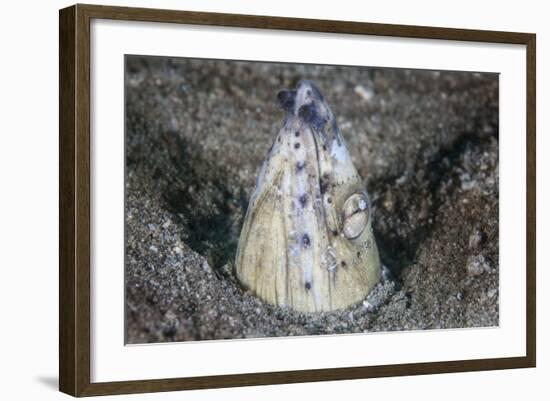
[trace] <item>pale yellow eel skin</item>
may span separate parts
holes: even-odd
[[[266,157],[258,175],[255,189],[251,197],[239,241],[236,259],[236,275],[244,287],[266,302],[302,312],[332,311],[345,308],[364,299],[381,278],[381,266],[378,251],[372,228],[371,204],[365,186],[354,165],[332,113],[319,89],[310,81],[301,81],[295,90],[281,91],[277,97],[287,114],[284,123]]]

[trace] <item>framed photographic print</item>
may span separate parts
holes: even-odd
[[[76,5],[60,11],[60,391],[76,396],[146,392],[531,367],[535,367],[535,34],[85,5]]]

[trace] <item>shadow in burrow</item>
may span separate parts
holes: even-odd
[[[169,183],[163,195],[167,208],[174,216],[175,220],[185,228],[185,237],[181,239],[192,249],[207,259],[209,264],[217,274],[223,274],[222,267],[233,262],[237,247],[239,232],[247,205],[247,201],[244,189],[237,184],[231,184],[232,177],[228,176],[225,169],[221,166],[215,164],[215,158],[205,158],[199,146],[188,141],[173,133],[166,133],[162,138],[169,152],[170,162],[173,166],[176,173],[167,179]]]
[[[494,127],[493,135],[481,135],[477,132],[466,132],[458,136],[451,143],[441,147],[431,156],[425,159],[419,153],[413,165],[412,173],[405,172],[369,182],[369,190],[376,198],[373,227],[382,263],[390,270],[399,288],[402,283],[402,276],[404,269],[414,264],[420,247],[437,227],[440,209],[446,199],[452,197],[454,192],[460,188],[460,180],[457,172],[460,165],[463,154],[473,148],[488,146],[492,137],[498,141],[498,127]],[[453,181],[452,185],[443,187],[449,180]]]
[[[240,232],[248,204],[247,190],[240,183],[231,181],[224,168],[215,164],[215,158],[205,158],[198,145],[193,144],[177,135],[169,133],[162,137],[169,151],[170,161],[177,173],[167,180],[171,183],[163,194],[167,207],[177,221],[185,227],[186,237],[182,239],[195,251],[205,257],[218,274],[223,275],[227,273],[222,267],[234,261]],[[485,145],[489,141],[489,137],[467,132],[460,135],[451,143],[442,147],[434,154],[426,159],[419,155],[413,164],[413,172],[423,171],[423,175],[415,174],[404,182],[399,181],[407,172],[369,182],[369,190],[375,197],[374,229],[382,262],[390,270],[399,287],[404,269],[414,264],[418,250],[436,227],[438,212],[446,197],[453,195],[447,191],[440,191],[442,183],[456,178],[455,169],[463,153],[472,147]],[[384,197],[388,193],[392,195],[391,207],[383,207]],[[457,183],[451,190],[459,188]]]

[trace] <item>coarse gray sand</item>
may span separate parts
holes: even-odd
[[[498,217],[498,74],[490,74],[221,61],[126,56],[126,265],[126,343],[133,343],[345,333],[496,326],[499,322]],[[365,300],[343,311],[306,315],[266,304],[241,288],[233,273],[236,245],[257,172],[285,117],[275,100],[278,90],[294,87],[301,78],[315,81],[332,108],[356,166],[375,202],[374,229],[383,262],[395,278],[379,284]]]

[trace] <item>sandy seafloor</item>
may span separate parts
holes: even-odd
[[[498,217],[498,75],[394,69],[335,67],[159,58],[127,56],[126,77],[126,342],[133,343],[347,333],[496,326],[499,322]],[[276,95],[280,89],[293,88],[300,79],[310,79],[319,87],[333,110],[357,169],[365,181],[374,204],[373,227],[383,263],[392,271],[394,278],[379,284],[365,300],[347,309],[331,313],[305,314],[266,304],[241,288],[232,271],[239,233],[260,164],[282,124],[284,114],[277,104]]]

